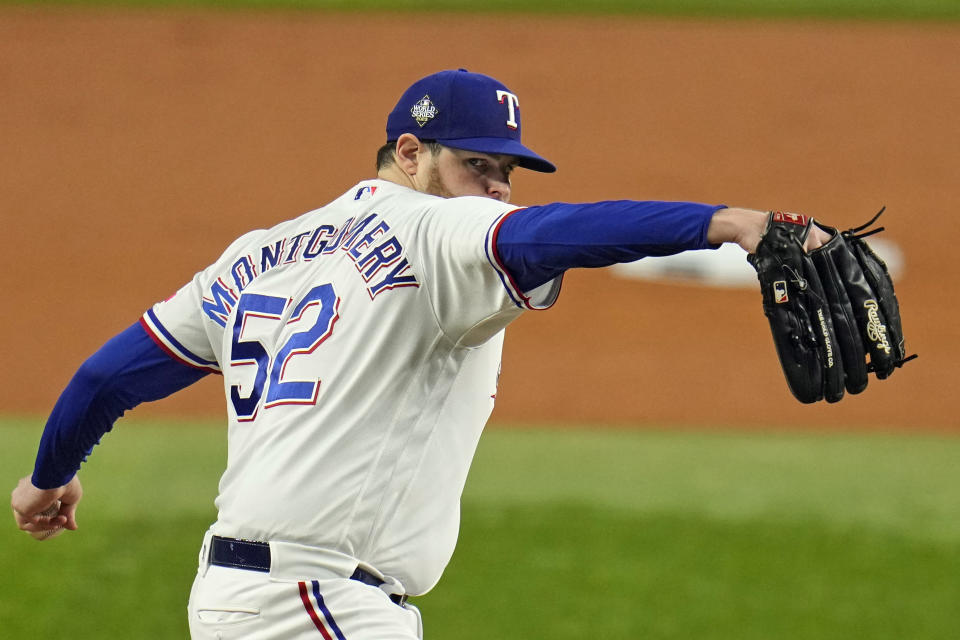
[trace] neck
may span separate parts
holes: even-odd
[[[419,190],[413,178],[403,171],[396,165],[396,164],[392,164],[378,171],[377,178],[416,190]]]

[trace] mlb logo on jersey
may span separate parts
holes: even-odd
[[[368,200],[376,193],[377,187],[375,186],[363,186],[357,190],[354,199],[356,201],[363,201]]]

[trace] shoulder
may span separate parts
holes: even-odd
[[[440,198],[439,202],[435,204],[437,210],[443,212],[457,212],[470,214],[498,216],[524,207],[514,204],[506,203],[486,197],[470,196],[452,198]]]

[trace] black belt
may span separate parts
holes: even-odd
[[[241,540],[216,536],[212,536],[211,541],[211,546],[208,558],[209,563],[214,565],[269,573],[271,564],[270,544],[263,542]],[[358,566],[349,578],[371,586],[379,587],[386,582]],[[407,595],[393,594],[389,598],[396,604],[403,606],[407,599]]]

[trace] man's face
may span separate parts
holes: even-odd
[[[487,197],[509,203],[511,192],[510,175],[519,161],[514,156],[477,152],[443,147],[439,155],[430,157],[426,192],[443,197],[474,196]]]

